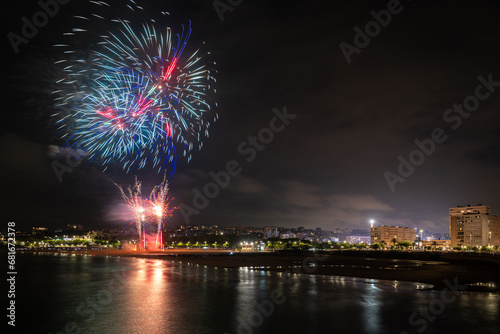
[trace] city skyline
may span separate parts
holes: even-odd
[[[266,226],[262,227],[250,226],[234,226],[224,227],[216,225],[181,225],[179,226],[164,227],[163,230],[169,237],[178,236],[229,235],[244,235],[261,234],[264,239],[271,238],[312,240],[316,238],[334,238],[329,241],[336,242],[359,243],[370,243],[370,239],[371,229],[354,229],[337,227],[331,230],[324,230],[319,227],[313,228],[306,228],[302,226],[291,227],[277,226]],[[136,239],[135,230],[134,225],[129,225],[122,229],[116,228],[92,229],[84,228],[84,225],[73,225],[69,224],[64,228],[59,228],[51,229],[44,226],[34,226],[30,229],[26,230],[18,230],[17,233],[22,237],[30,237],[41,238],[59,236],[64,236],[69,238],[73,238],[81,236],[92,236],[101,235],[114,236],[119,238]],[[415,240],[449,240],[450,236],[449,233],[443,233],[425,230],[420,230],[409,227],[382,225],[374,227],[392,227],[408,229],[413,229],[417,232]],[[354,237],[366,237],[363,242],[356,242]]]

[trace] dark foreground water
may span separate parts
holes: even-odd
[[[16,333],[149,333],[224,334],[243,333],[402,333],[500,333],[500,299],[498,294],[486,293],[457,293],[421,290],[422,284],[322,276],[296,276],[285,280],[280,273],[271,273],[257,270],[213,268],[202,266],[172,263],[168,261],[110,257],[104,258],[90,256],[17,254]]]

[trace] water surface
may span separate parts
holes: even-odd
[[[449,293],[443,296],[441,291],[422,290],[424,285],[416,283],[369,280],[336,276],[296,275],[286,280],[281,273],[259,270],[214,268],[149,259],[68,255],[17,254],[18,271],[16,303],[17,307],[16,332],[33,333],[152,333],[206,334],[261,333],[444,333],[497,333],[500,326],[500,300],[498,294],[465,292],[456,296]]]

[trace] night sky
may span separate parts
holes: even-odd
[[[195,47],[205,41],[217,68],[217,95],[219,120],[213,125],[201,151],[195,150],[190,163],[179,157],[170,192],[176,205],[193,207],[194,188],[202,191],[211,180],[209,173],[225,170],[228,162],[237,161],[241,172],[197,213],[189,216],[190,224],[217,224],[223,226],[278,226],[332,229],[339,228],[368,228],[368,220],[375,219],[376,223],[415,227],[437,232],[448,232],[448,208],[458,205],[490,204],[493,214],[500,215],[500,136],[500,27],[498,2],[480,0],[466,4],[454,1],[407,1],[397,6],[386,1],[285,2],[245,1],[224,13],[222,22],[211,1],[154,1],[154,6],[169,11],[174,26],[191,20],[193,31],[190,41]],[[50,145],[58,145],[49,121],[52,110],[50,90],[55,85],[51,62],[58,57],[52,47],[71,22],[71,16],[88,11],[87,1],[74,0],[65,6],[15,55],[8,39],[4,37],[4,79],[2,129],[0,139],[2,198],[0,210],[3,222],[15,220],[19,229],[35,226],[62,227],[70,223],[84,224],[84,228],[126,226],[121,195],[109,179],[124,185],[132,183],[135,174],[142,181],[145,194],[164,177],[150,169],[124,174],[119,166],[113,166],[103,173],[98,165],[81,163],[59,181],[51,165]],[[4,35],[22,30],[22,17],[33,15],[39,8],[36,1],[4,11]],[[370,11],[388,10],[395,11],[387,25],[372,33],[369,42],[356,37],[356,27],[364,32],[366,23],[375,20]],[[274,123],[280,130],[270,140],[268,128],[276,112],[283,113],[284,107],[289,116],[282,128],[281,121]],[[268,143],[251,155],[249,136],[258,136],[260,131]],[[402,159],[418,164],[412,171],[399,166]],[[187,224],[179,210],[170,224]],[[416,140],[426,144],[427,155],[417,152]],[[350,44],[349,63],[340,46]]]

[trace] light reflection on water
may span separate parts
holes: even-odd
[[[381,307],[380,294],[382,289],[373,284],[367,286],[365,295],[361,303],[363,307],[363,323],[365,331],[380,332],[380,314],[379,314]]]
[[[294,276],[286,281],[281,273],[248,268],[230,269],[173,263],[168,261],[130,258],[67,257],[19,255],[18,260],[24,274],[18,276],[20,290],[30,291],[30,295],[18,296],[17,303],[24,306],[19,311],[18,321],[27,326],[37,323],[37,332],[60,333],[69,322],[75,323],[82,333],[221,333],[251,333],[280,333],[398,333],[404,330],[414,334],[422,327],[410,324],[409,317],[440,297],[440,291],[417,290],[426,286],[407,282],[383,281],[334,276]],[[424,333],[495,333],[500,323],[499,295],[491,293],[463,293],[453,302],[445,305],[444,312],[428,323]],[[284,301],[281,305],[270,302],[273,292],[279,292]],[[109,286],[119,282],[126,287],[110,293]],[[27,300],[32,298],[46,303],[44,308]],[[262,313],[259,306],[267,306]]]

